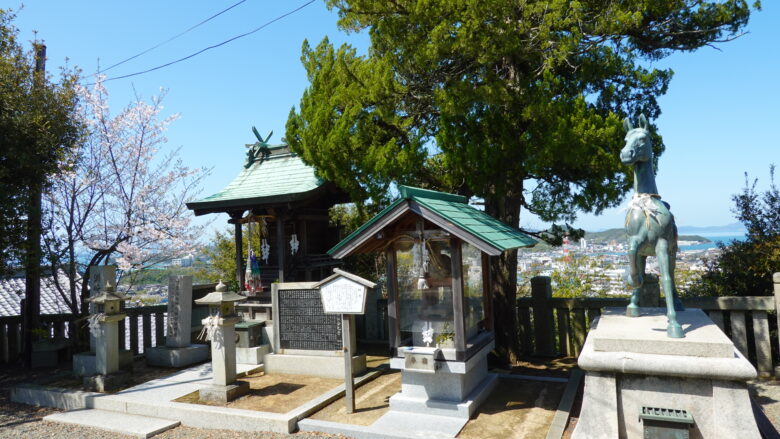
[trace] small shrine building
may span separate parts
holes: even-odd
[[[252,224],[255,233],[261,233],[265,249],[253,249],[260,264],[262,283],[268,292],[271,282],[318,281],[330,275],[339,262],[328,256],[325,252],[339,241],[339,230],[329,226],[328,209],[336,204],[349,202],[348,196],[334,184],[318,177],[313,167],[307,165],[286,144],[270,145],[258,135],[259,142],[247,145],[247,160],[241,172],[221,191],[199,200],[186,203],[196,216],[222,212],[230,216],[229,223],[234,225],[236,249],[236,277],[242,290],[246,284],[247,250],[243,248],[243,224]]]

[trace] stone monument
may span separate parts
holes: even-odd
[[[192,292],[192,276],[172,275],[169,279],[167,317],[165,346],[147,348],[145,354],[147,364],[156,366],[177,367],[184,367],[207,360],[209,353],[208,345],[202,344],[191,344]]]
[[[324,313],[318,282],[284,282],[271,285],[273,325],[271,347],[274,351],[263,358],[266,374],[292,374],[317,376],[329,378],[344,378],[345,368],[342,334],[342,324],[340,316]],[[366,368],[366,354],[359,354],[352,357],[352,366],[354,373],[361,374]],[[354,352],[357,348],[357,339],[353,336],[349,346]]]
[[[249,386],[247,382],[241,381],[236,381],[236,352],[235,325],[240,321],[240,317],[235,314],[235,302],[245,300],[245,297],[227,290],[227,286],[220,281],[215,290],[204,297],[195,301],[198,305],[209,305],[209,316],[202,321],[203,330],[206,334],[206,339],[211,341],[211,350],[213,381],[199,390],[200,400],[222,403],[226,403],[248,392]]]
[[[127,296],[116,292],[109,281],[106,286],[100,294],[90,297],[89,301],[96,306],[95,312],[91,314],[89,318],[90,332],[95,335],[95,366],[97,374],[84,377],[83,382],[86,387],[101,392],[113,390],[117,388],[127,381],[129,374],[125,371],[119,371],[119,339],[118,322],[124,320],[126,315],[120,311],[121,302],[127,300]]]

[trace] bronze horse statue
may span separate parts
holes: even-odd
[[[683,331],[676,317],[676,311],[682,309],[674,283],[674,276],[677,248],[677,228],[668,204],[662,201],[657,189],[652,161],[653,156],[652,143],[647,120],[643,114],[639,119],[639,127],[634,128],[628,117],[623,123],[626,134],[626,143],[620,154],[622,164],[633,165],[634,175],[634,195],[629,205],[625,223],[625,229],[628,239],[629,275],[627,281],[633,289],[630,302],[626,311],[627,316],[636,318],[639,314],[638,299],[643,284],[647,256],[656,256],[658,263],[665,295],[668,321],[667,336],[673,338],[684,338]]]

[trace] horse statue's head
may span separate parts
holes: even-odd
[[[653,156],[652,145],[650,133],[648,129],[649,124],[645,116],[640,114],[639,121],[639,127],[634,128],[631,122],[628,118],[624,119],[623,126],[627,133],[625,137],[626,143],[620,154],[620,158],[623,164],[633,164],[639,162],[643,162],[651,160]]]

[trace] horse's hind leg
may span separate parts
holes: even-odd
[[[679,296],[674,279],[674,275],[676,264],[676,251],[670,253],[669,259],[671,268],[670,272],[672,276],[672,284],[674,304],[674,308],[677,312],[685,310],[684,306]]]
[[[667,309],[668,326],[667,327],[667,336],[671,338],[683,338],[684,334],[682,329],[676,318],[676,314],[674,302],[674,284],[672,268],[675,265],[671,254],[670,256],[668,241],[664,239],[659,238],[656,244],[656,254],[662,279]]]
[[[641,284],[633,288],[629,305],[627,306],[626,315],[630,317],[638,317],[640,313],[639,306],[639,298],[643,285]],[[643,281],[647,257],[637,254],[634,259],[636,270],[641,276],[640,279]]]

